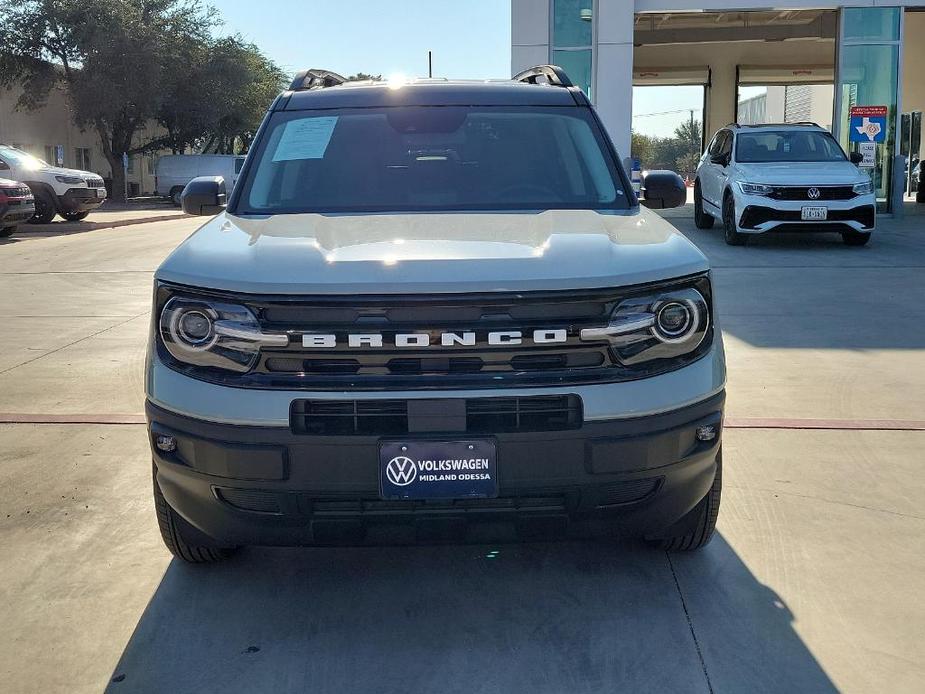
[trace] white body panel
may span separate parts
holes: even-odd
[[[244,160],[244,156],[229,155],[166,155],[159,158],[156,166],[157,186],[156,194],[164,196],[168,196],[175,187],[184,187],[189,181],[198,176],[222,176],[225,180],[228,193],[232,190]]]

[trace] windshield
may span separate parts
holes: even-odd
[[[847,160],[843,150],[829,133],[817,131],[797,130],[787,131],[767,131],[751,133],[741,133],[737,134],[736,161],[745,163],[752,162],[830,162]]]
[[[46,167],[49,165],[42,160],[14,147],[4,146],[0,146],[0,157],[8,163],[13,163],[26,169],[33,170]]]
[[[514,209],[625,209],[631,205],[600,131],[587,109],[575,108],[431,107],[426,106],[349,109],[274,114],[245,178],[236,213],[501,210]]]

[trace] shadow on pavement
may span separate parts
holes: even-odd
[[[595,542],[365,548],[249,549],[225,565],[192,568],[174,559],[140,620],[108,685],[107,692],[520,692],[709,691],[707,676],[715,691],[776,691],[831,692],[836,690],[792,628],[793,617],[770,589],[758,582],[720,536],[698,557],[671,556],[639,545]],[[681,601],[676,572],[685,596]]]

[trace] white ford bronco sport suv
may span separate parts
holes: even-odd
[[[731,245],[744,245],[750,235],[773,231],[826,232],[840,233],[845,244],[856,246],[867,244],[875,225],[876,202],[870,177],[856,166],[858,159],[848,157],[830,132],[813,123],[750,126],[732,124],[718,131],[700,160],[694,184],[695,225],[701,229],[710,229],[716,219],[721,221],[726,242]]]
[[[157,517],[165,543],[175,555],[191,563],[218,560],[238,546],[404,542],[514,537],[546,538],[573,534],[638,534],[670,549],[696,549],[711,539],[719,508],[725,370],[708,263],[701,252],[664,220],[640,206],[616,152],[589,101],[558,67],[540,65],[508,81],[421,81],[349,83],[329,71],[305,71],[272,103],[230,198],[220,177],[196,178],[181,196],[185,212],[214,216],[173,252],[156,272],[146,391]],[[685,201],[685,187],[676,173],[656,171],[642,183],[647,206],[669,208]]]
[[[69,221],[80,221],[104,202],[107,196],[103,179],[95,173],[79,170],[54,167],[42,160],[14,147],[0,143],[0,177],[10,178],[26,183],[34,195],[35,212],[30,221],[37,223],[49,223],[57,213]]]

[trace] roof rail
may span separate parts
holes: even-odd
[[[767,127],[801,126],[814,127],[821,127],[817,123],[810,121],[794,121],[796,122],[772,123],[739,124],[734,122],[728,124],[724,127],[754,128]]]
[[[530,84],[540,84],[539,78],[545,79],[545,83],[555,86],[562,87],[570,87],[574,86],[564,70],[561,67],[553,65],[541,65],[532,67],[513,76],[512,81],[522,82]]]
[[[347,79],[337,73],[323,69],[308,69],[298,72],[295,76],[289,88],[290,91],[302,91],[310,89],[331,87],[345,83]]]

